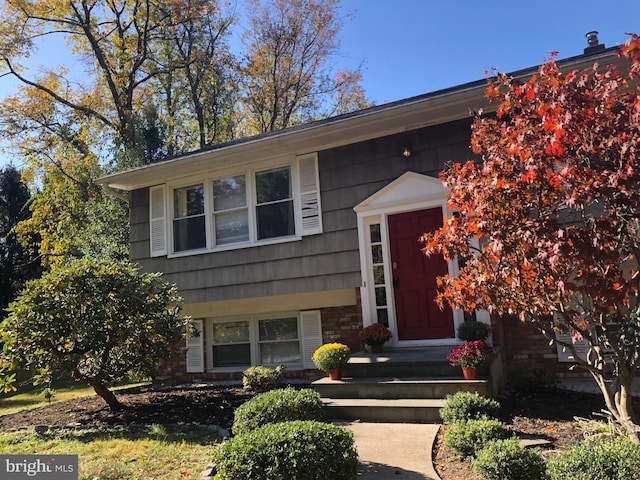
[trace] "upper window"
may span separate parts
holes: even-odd
[[[322,227],[316,153],[299,156],[293,164],[267,169],[246,171],[224,176],[210,176],[186,185],[165,186],[161,185],[150,188],[149,206],[150,250],[152,257],[174,253],[199,252],[221,248],[236,248],[261,243],[292,240],[302,236],[322,233]]]
[[[256,173],[256,193],[257,203],[256,207],[257,229],[257,236],[258,240],[294,235],[295,231],[293,201],[290,174],[290,168],[286,167]]]
[[[207,230],[211,232],[211,244],[215,247],[245,242],[267,240],[295,235],[294,199],[291,178],[291,167],[287,166],[279,168],[256,172],[254,176],[238,175],[209,180],[211,194],[203,184],[173,189],[174,204],[173,227],[174,253],[207,248]],[[205,209],[207,208],[205,198],[211,195],[211,223],[207,225]],[[250,226],[252,217],[256,226]]]
[[[205,211],[204,188],[202,184],[175,189],[173,192],[174,207],[173,224],[173,229],[174,251],[178,252],[188,250],[201,249],[206,247]]]
[[[245,242],[249,240],[249,225],[245,176],[242,175],[213,180],[213,200],[214,220],[213,218],[215,244],[222,245],[239,242]]]

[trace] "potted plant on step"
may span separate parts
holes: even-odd
[[[342,377],[342,368],[347,364],[351,354],[349,347],[340,343],[329,343],[321,346],[313,354],[312,359],[318,369],[328,373],[331,380],[340,380]]]
[[[383,325],[379,323],[375,323],[364,328],[360,331],[359,336],[365,345],[369,345],[372,353],[382,353],[382,345],[392,337],[391,331]]]
[[[480,340],[486,341],[490,333],[490,326],[486,323],[475,320],[465,320],[457,329],[458,338],[466,342]]]
[[[453,348],[447,359],[451,366],[460,366],[463,372],[464,378],[468,380],[477,378],[479,366],[489,361],[493,353],[493,349],[482,340],[477,340],[468,342]]]

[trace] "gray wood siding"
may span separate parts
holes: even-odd
[[[164,273],[164,279],[177,285],[186,303],[194,303],[360,287],[361,282],[356,215],[352,208],[409,170],[420,173],[436,176],[446,162],[466,160],[472,156],[469,147],[470,121],[460,121],[318,152],[323,224],[323,234],[304,237],[299,241],[172,258],[149,256],[149,209],[148,189],[135,190],[131,195],[131,259],[139,263],[145,271],[159,271]],[[406,158],[401,155],[402,148],[408,144],[412,150],[412,157]]]

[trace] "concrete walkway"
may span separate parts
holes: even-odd
[[[439,427],[435,424],[392,423],[335,422],[352,431],[362,467],[358,478],[362,480],[386,480],[390,479],[409,480],[441,480],[434,468],[432,460],[433,447]],[[588,378],[560,379],[560,388],[591,393],[600,393],[598,387],[592,379]],[[640,383],[634,390],[634,395],[640,396]]]
[[[362,469],[358,478],[362,480],[385,480],[389,479],[410,480],[440,480],[434,469],[432,461],[432,449],[440,425],[428,424],[380,423],[343,422],[338,424],[352,430]]]

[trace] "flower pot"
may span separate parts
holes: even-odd
[[[472,380],[477,378],[478,376],[478,368],[476,367],[462,367],[462,369],[463,375],[466,380]]]
[[[383,348],[382,344],[372,344],[371,346],[370,344],[371,352],[374,353],[382,353],[383,349]]]
[[[333,369],[329,369],[328,372],[330,380],[341,380],[342,378],[342,369],[340,368],[335,368]]]

